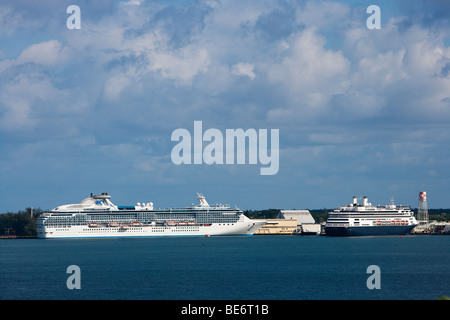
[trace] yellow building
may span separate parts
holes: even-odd
[[[254,235],[288,235],[292,234],[297,231],[297,218],[291,219],[267,219],[267,223],[258,230]]]

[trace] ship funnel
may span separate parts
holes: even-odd
[[[209,207],[209,205],[206,200],[204,196],[202,194],[198,193],[197,192],[197,196],[200,203],[199,206],[202,207]]]
[[[357,205],[357,197],[355,196],[353,196],[353,205]]]
[[[367,196],[364,196],[363,201],[363,206],[368,206],[368,200]]]

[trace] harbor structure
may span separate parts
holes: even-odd
[[[297,224],[297,218],[291,219],[267,219],[266,225],[264,225],[253,234],[257,235],[292,235],[298,231]]]
[[[279,214],[277,215],[276,219],[267,219],[266,224],[262,226],[259,230],[255,232],[255,235],[294,235],[298,234],[305,235],[316,235],[320,234],[321,230],[321,225],[316,223],[309,210],[280,210]]]
[[[311,214],[309,210],[298,210],[292,209],[294,210],[280,210],[280,212],[277,217],[277,219],[296,219],[297,221],[297,225],[299,226],[304,223],[315,223],[315,221]]]
[[[428,230],[429,226],[429,219],[427,205],[427,195],[425,191],[421,191],[420,193],[419,191],[418,210],[417,217],[418,225],[417,229],[421,229]]]
[[[281,210],[277,218],[280,219],[296,219],[297,223],[297,228],[296,233],[299,233],[303,235],[317,235],[321,233],[321,225],[316,223],[309,210],[305,209],[303,210]]]

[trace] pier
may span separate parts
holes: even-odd
[[[1,234],[0,239],[30,239],[37,238],[37,235],[25,236],[8,235],[2,235]]]

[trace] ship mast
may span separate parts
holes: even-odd
[[[197,192],[197,196],[199,201],[200,202],[199,207],[209,207],[209,205],[206,200],[204,196],[202,195],[204,194],[198,193]]]

